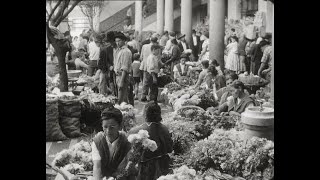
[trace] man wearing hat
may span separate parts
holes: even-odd
[[[185,34],[183,34],[178,37],[179,42],[178,45],[180,49],[181,52],[185,52],[186,50],[190,49],[189,45],[187,43],[185,38]]]
[[[246,94],[244,90],[245,88],[244,84],[240,81],[238,80],[234,80],[231,86],[231,91],[232,95],[226,102],[219,106],[219,109],[214,112],[215,114],[219,114],[223,113],[231,115],[235,115],[239,116],[244,112],[247,107],[251,107],[255,105],[255,102],[253,98]]]
[[[131,73],[132,55],[131,51],[128,48],[125,44],[126,38],[125,34],[118,32],[120,33],[116,33],[115,38],[115,42],[117,46],[115,50],[114,51],[114,70],[116,77],[116,82],[118,93],[118,104],[120,104],[124,102],[128,103],[128,95],[129,77],[129,73]]]

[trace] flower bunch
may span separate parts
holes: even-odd
[[[219,103],[215,98],[213,93],[209,90],[202,90],[202,92],[200,96],[199,97],[201,100],[199,104],[196,106],[198,106],[204,109],[205,110],[209,107],[215,107],[219,105]]]
[[[127,163],[125,167],[124,166],[120,167],[119,173],[116,177],[116,179],[120,179],[134,173],[136,165],[140,162],[141,157],[144,150],[149,150],[153,152],[158,148],[156,142],[150,139],[149,140],[149,136],[148,131],[144,130],[140,130],[137,134],[131,134],[128,136],[128,140],[131,144],[131,150],[128,152],[127,157],[128,162]]]
[[[228,131],[225,131],[221,129],[216,129],[207,139],[201,140],[195,143],[190,150],[190,153],[180,156],[180,162],[184,162],[189,166],[197,170],[208,173],[207,171],[211,168],[230,175],[242,177],[246,179],[272,179],[274,170],[274,144],[273,142],[263,138],[254,137],[248,140],[243,137],[243,132],[232,129]]]
[[[186,155],[186,163],[192,167],[197,170],[205,171],[210,168],[215,168],[213,169],[221,170],[220,165],[226,162],[227,159],[231,157],[232,153],[232,149],[234,146],[235,142],[238,142],[240,138],[237,135],[237,131],[225,131],[220,129],[216,129],[208,138],[198,141],[193,147],[190,151],[190,154]]]
[[[184,165],[178,168],[174,169],[173,170],[173,174],[165,175],[167,176],[161,176],[156,180],[201,180],[203,179],[200,174],[199,174],[193,169],[188,168],[188,167]]]
[[[127,132],[133,127],[137,124],[135,116],[135,114],[133,106],[124,102],[123,102],[119,105],[117,104],[116,103],[115,108],[119,109],[122,113],[123,117],[123,128],[125,132]]]
[[[171,93],[173,92],[181,89],[181,86],[175,82],[172,82],[168,84],[163,87],[168,88],[168,92]]]
[[[70,172],[70,173],[75,175],[79,173],[83,173],[85,171],[83,167],[83,165],[80,165],[76,163],[70,163],[72,164],[68,164],[61,168],[63,169],[69,172]]]
[[[73,169],[70,167],[78,167],[80,166],[75,166],[75,164],[80,165],[86,171],[92,171],[93,167],[93,165],[91,153],[91,147],[90,143],[82,140],[78,143],[74,145],[69,149],[65,149],[58,153],[56,155],[52,163],[52,166],[59,167],[64,167],[69,164],[73,164],[72,166],[68,166],[66,167]],[[73,172],[68,171],[71,173]]]

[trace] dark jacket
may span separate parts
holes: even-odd
[[[157,143],[158,149],[153,152],[146,150],[142,153],[141,162],[139,166],[139,171],[137,179],[140,180],[155,180],[162,175],[168,174],[170,170],[169,171],[170,158],[167,154],[173,152],[173,142],[171,138],[171,134],[169,132],[168,128],[164,125],[160,123],[153,123],[149,126],[145,123],[141,125],[130,130],[129,134],[137,133],[141,130],[146,130],[149,134],[149,138]]]
[[[105,73],[109,71],[110,66],[113,66],[113,47],[109,45],[110,46],[104,46],[101,48],[100,55],[100,59],[98,63],[98,68],[102,70],[101,71]]]
[[[193,52],[194,56],[196,56],[197,57],[199,53],[200,52],[202,52],[198,50],[200,50],[200,37],[198,36],[196,36],[197,41],[197,45],[195,46],[194,47],[193,37],[191,37],[191,42],[190,46]]]
[[[181,53],[182,51],[183,53],[184,49],[181,42],[180,43],[179,41],[178,46],[180,50]],[[186,41],[185,45],[186,43],[186,48],[189,49],[190,49],[190,47]]]
[[[179,62],[176,66],[180,75],[183,76],[187,76],[187,71],[188,73],[189,66],[185,64],[184,66],[184,70],[183,74],[182,71],[180,63]]]
[[[172,49],[172,53],[171,58],[166,62],[170,62],[174,63],[175,61],[179,60],[181,53],[180,48],[176,45],[174,45]]]
[[[101,169],[103,177],[106,176],[106,177],[111,176],[115,176],[115,173],[117,173],[118,166],[125,161],[127,153],[129,152],[131,148],[131,144],[129,143],[125,134],[124,133],[120,133],[119,135],[119,139],[115,148],[114,153],[112,157],[110,157],[110,154],[107,142],[104,133],[99,133],[96,137],[92,138],[98,150],[101,157]],[[108,159],[112,158],[111,159],[111,160]]]

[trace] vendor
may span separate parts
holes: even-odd
[[[173,73],[174,71],[174,80],[178,80],[181,77],[188,77],[190,72],[190,66],[186,64],[186,61],[189,59],[187,55],[183,54],[180,57],[180,63],[174,66]]]
[[[218,90],[217,93],[218,99],[220,100],[220,104],[222,104],[226,102],[228,97],[231,96],[232,96],[232,94],[230,90],[231,89],[231,85],[234,81],[238,79],[238,75],[234,72],[230,72],[230,73],[226,75],[226,87],[224,87]]]
[[[197,83],[196,82],[195,88],[201,87],[200,86],[204,81],[208,73],[209,64],[209,60],[203,60],[202,62],[201,60],[202,70],[199,75]]]
[[[171,135],[168,129],[165,125],[160,122],[162,121],[161,114],[161,109],[159,105],[155,102],[149,102],[145,107],[144,114],[145,122],[139,126],[132,128],[129,132],[129,134],[133,134],[137,133],[141,130],[147,130],[150,137],[148,138],[155,141],[157,145],[157,149],[153,152],[146,150],[142,153],[141,161],[139,163],[137,180],[157,180],[160,176],[170,174],[170,164],[171,160],[169,155],[173,150],[173,143]]]
[[[93,139],[93,143],[91,145],[92,149],[93,171],[93,175],[95,180],[101,180],[105,177],[107,178],[111,177],[115,177],[118,172],[117,170],[118,166],[122,163],[126,163],[126,158],[125,158],[127,154],[131,148],[131,146],[126,137],[125,133],[120,131],[123,118],[122,114],[120,110],[116,108],[107,109],[103,110],[101,119],[102,123],[103,132],[99,132]]]
[[[214,114],[225,114],[241,116],[241,113],[243,113],[247,107],[251,107],[255,105],[254,99],[248,95],[244,92],[244,85],[241,81],[237,80],[232,83],[231,88],[232,97],[230,98],[228,98],[227,102],[224,103],[219,106],[219,109],[214,112]]]

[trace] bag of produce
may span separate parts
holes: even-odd
[[[64,97],[60,97],[59,102],[59,112],[61,116],[76,117],[81,117],[81,107],[80,100],[75,96],[62,96]]]
[[[60,123],[59,121],[61,128],[62,132],[68,137],[71,138],[75,138],[80,136],[83,134],[80,131],[80,118],[78,117],[74,117],[60,116]]]
[[[58,99],[56,98],[52,98],[48,99],[47,97],[46,104],[46,141],[59,141],[66,140],[67,138],[63,133],[61,130],[59,123],[59,118],[58,103]]]
[[[60,117],[59,122],[63,133],[68,137],[73,138],[81,136],[80,128],[81,108],[81,104],[79,98],[75,96],[61,96],[59,100],[59,111]]]

